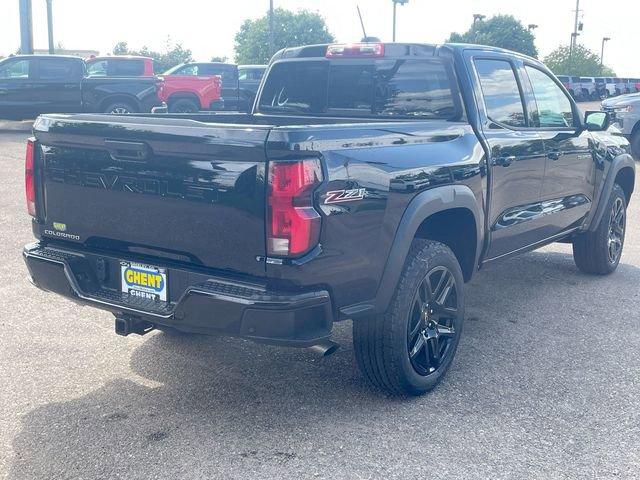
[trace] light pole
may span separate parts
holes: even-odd
[[[274,47],[275,49],[274,40],[274,13],[273,0],[270,0],[269,3],[269,58],[274,54]]]
[[[53,34],[52,6],[52,0],[46,0],[47,6],[47,11],[48,33],[48,38],[49,54],[54,54],[55,52]]]
[[[601,67],[603,65],[603,61],[604,53],[605,42],[606,42],[612,39],[609,37],[603,37],[602,40],[601,54],[600,63]]]
[[[407,1],[409,0],[392,0],[393,2],[393,28],[392,41],[395,42],[396,40],[396,8],[398,4],[403,5],[409,2]]]
[[[20,30],[21,45],[20,49],[20,53],[25,54],[33,54],[33,41],[32,18],[32,5],[31,0],[19,0]]]

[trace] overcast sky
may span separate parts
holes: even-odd
[[[233,38],[243,20],[262,16],[268,8],[268,0],[189,0],[171,1],[149,0],[53,0],[55,43],[61,42],[65,48],[98,50],[104,53],[110,52],[116,42],[124,40],[132,47],[148,46],[155,49],[162,49],[167,36],[191,49],[196,60],[209,60],[213,55],[233,57]],[[543,57],[561,43],[568,44],[573,26],[575,0],[409,0],[408,4],[398,8],[398,41],[443,42],[452,31],[464,31],[469,27],[474,12],[489,16],[501,13],[513,15],[525,24],[537,23],[536,44]],[[621,76],[640,76],[640,0],[580,0],[584,30],[578,41],[599,54],[602,36],[612,37],[605,49],[605,62]],[[362,36],[355,6],[360,5],[368,34],[378,36],[385,41],[391,41],[392,0],[274,0],[275,5],[292,10],[305,9],[319,12],[325,19],[331,32],[341,42],[356,41]],[[15,51],[19,46],[18,0],[0,0],[0,55],[6,55]],[[33,0],[34,42],[36,48],[47,48],[46,15],[46,0]]]

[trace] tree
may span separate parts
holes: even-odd
[[[467,32],[460,34],[455,32],[451,34],[448,42],[457,43],[466,43],[479,44],[503,48],[518,52],[534,57],[538,54],[534,41],[534,36],[523,24],[514,17],[510,15],[498,15],[485,20],[477,20]]]
[[[329,43],[334,42],[334,37],[329,33],[325,21],[319,14],[303,10],[296,13],[278,7],[274,12],[274,30],[273,34],[275,51],[269,52],[269,14],[255,20],[246,19],[235,36],[235,61],[240,64],[262,64],[268,62],[272,54],[283,48],[310,44]]]
[[[615,77],[615,72],[610,68],[600,64],[600,57],[595,53],[581,45],[577,44],[570,55],[571,50],[569,46],[560,46],[550,53],[544,60],[545,64],[556,74],[563,74],[579,76],[608,76]]]
[[[138,55],[154,58],[154,69],[157,73],[161,73],[176,65],[193,61],[191,50],[183,48],[182,43],[173,43],[168,36],[164,52],[151,51],[147,46],[143,46],[140,50],[129,49],[127,42],[123,41],[116,43],[113,49],[113,55]]]
[[[225,63],[228,61],[228,57],[226,56],[213,56],[210,61],[212,62],[216,62]]]

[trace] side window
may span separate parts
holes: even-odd
[[[21,60],[9,61],[4,63],[0,65],[0,79],[18,79],[23,78],[25,79],[29,77],[30,67],[31,62],[25,58]]]
[[[527,66],[526,69],[532,86],[533,92],[537,105],[537,112],[533,112],[533,116],[540,127],[548,127],[563,128],[572,127],[574,124],[571,102],[561,89],[557,85],[552,78],[542,71],[532,67]]]
[[[487,116],[493,121],[509,126],[522,127],[526,126],[523,102],[514,71],[509,61],[479,59],[475,61],[476,69],[478,73],[487,111]]]
[[[139,76],[143,75],[144,71],[144,62],[141,60],[113,60],[111,63],[111,71],[110,75],[113,76],[127,77],[128,76]]]
[[[107,76],[107,60],[101,60],[92,62],[87,65],[87,74],[91,76]]]
[[[66,80],[71,78],[73,74],[75,61],[67,59],[39,59],[38,79],[43,80]]]
[[[238,77],[240,81],[250,80],[250,71],[246,69],[239,69],[238,71],[239,77]]]

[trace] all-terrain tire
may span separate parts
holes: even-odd
[[[582,233],[573,240],[573,255],[576,266],[584,273],[599,275],[611,274],[618,266],[622,252],[626,228],[626,198],[623,190],[618,184],[614,184],[603,215],[596,229]]]
[[[630,140],[631,142],[631,148],[632,154],[633,156],[636,161],[640,161],[640,129],[636,129],[636,131],[632,136]]]
[[[421,395],[434,388],[444,376],[452,362],[462,331],[464,315],[464,284],[462,271],[456,257],[447,246],[439,242],[415,239],[406,260],[391,303],[386,313],[363,319],[354,320],[353,327],[354,350],[358,365],[363,374],[372,385],[392,395]],[[413,331],[423,325],[432,325],[431,336],[434,332],[433,321],[439,333],[441,327],[443,334],[437,334],[435,339],[430,337],[427,328],[422,332],[423,350],[417,356],[414,351],[420,338],[411,336]],[[416,302],[421,302],[421,310],[431,312],[421,314],[416,324]],[[437,295],[442,282],[451,282],[453,286]],[[427,306],[420,299],[424,292],[429,292]],[[443,352],[440,365],[435,362],[436,352]],[[445,295],[441,306],[435,301]],[[438,368],[428,367],[430,361]],[[430,281],[427,291],[425,281]],[[450,313],[455,304],[455,314]],[[412,338],[417,338],[416,342],[412,343]],[[444,313],[446,307],[451,310]]]

